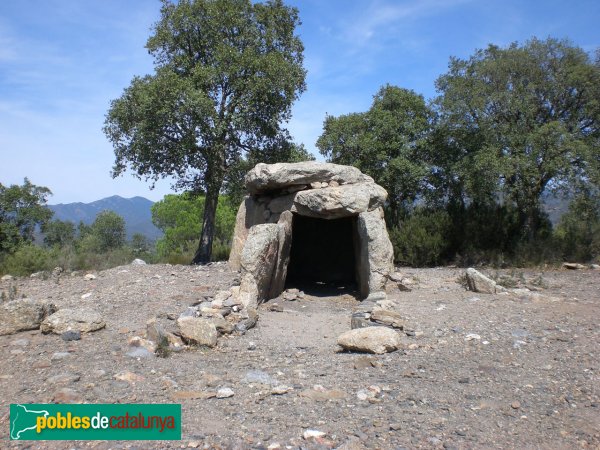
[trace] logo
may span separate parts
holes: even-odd
[[[10,404],[10,440],[181,440],[181,405],[177,404]]]

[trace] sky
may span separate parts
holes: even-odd
[[[110,174],[114,159],[113,149],[101,130],[111,101],[120,96],[134,76],[153,73],[153,61],[144,47],[152,26],[159,18],[160,2],[156,0],[0,0],[0,184],[21,184],[26,176],[34,184],[49,187],[53,193],[48,203],[89,202],[113,195],[125,197],[142,196],[156,201],[172,191],[168,179],[160,182],[150,191],[150,182],[136,179],[130,171],[114,180]],[[307,73],[307,89],[293,107],[293,119],[286,125],[297,143],[302,143],[322,161],[315,146],[326,114],[335,116],[367,110],[376,91],[387,83],[411,89],[429,99],[435,96],[435,79],[447,71],[450,56],[465,58],[491,43],[502,46],[535,38],[565,38],[592,54],[600,45],[600,3],[596,0],[396,0],[284,0],[298,8],[302,24],[297,31],[305,45],[304,62]]]

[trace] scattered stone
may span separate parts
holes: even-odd
[[[243,334],[248,330],[254,327],[258,320],[258,314],[255,308],[246,308],[241,312],[243,319],[235,325],[235,330]]]
[[[75,390],[68,388],[62,388],[57,390],[53,395],[52,401],[56,403],[83,403],[83,399],[81,395]]]
[[[131,262],[131,265],[145,265],[147,264],[144,260],[137,258]]]
[[[590,269],[595,270],[600,270],[600,265],[596,264],[591,264],[590,267]]]
[[[9,335],[22,331],[38,329],[45,318],[56,311],[55,305],[46,301],[27,299],[18,299],[11,301],[0,303],[0,335]]]
[[[586,268],[587,267],[582,264],[576,263],[570,263],[566,262],[562,264],[562,267],[569,270],[581,270]]]
[[[52,361],[56,361],[64,359],[69,357],[72,355],[68,352],[56,352],[52,354],[51,359]]]
[[[305,390],[299,393],[299,397],[307,398],[311,400],[319,402],[324,401],[334,400],[335,401],[343,399],[347,397],[347,395],[344,391],[338,390],[328,390],[319,385],[315,385],[312,389]]]
[[[267,385],[271,385],[273,386],[278,385],[278,381],[267,373],[259,370],[251,370],[247,372],[241,382],[248,383],[255,383]]]
[[[86,293],[82,295],[81,294],[81,299],[86,299],[92,296],[92,294],[93,293],[89,292],[87,293]]]
[[[480,293],[486,293],[493,294],[497,292],[497,285],[495,281],[487,277],[475,269],[473,268],[468,268],[466,271],[467,286],[469,290]]]
[[[64,374],[59,374],[48,378],[45,382],[52,384],[70,384],[76,382],[80,380],[80,375],[76,374],[66,373],[62,373]]]
[[[381,401],[380,399],[382,390],[379,386],[371,385],[366,389],[362,389],[357,392],[357,398],[362,401],[368,401],[371,403],[377,403]]]
[[[220,399],[233,397],[234,395],[234,391],[230,388],[221,388],[217,390],[216,397]]]
[[[288,386],[284,385],[280,385],[273,387],[271,390],[271,394],[274,395],[282,395],[287,393],[293,390],[293,387]]]
[[[247,349],[251,351],[252,351],[256,350],[256,343],[254,342],[249,342],[247,346]]]
[[[42,332],[46,334],[52,332],[56,334],[61,334],[67,331],[72,330],[78,331],[83,333],[92,332],[103,328],[107,326],[98,312],[89,308],[84,308],[76,309],[66,308],[60,310],[49,316],[42,322],[40,327]]]
[[[283,312],[284,310],[283,306],[282,306],[277,303],[273,303],[269,305],[269,310],[275,312]]]
[[[118,373],[113,377],[117,380],[122,381],[126,381],[132,384],[136,384],[134,383],[139,382],[146,380],[143,376],[133,373],[129,371],[126,371]]]
[[[95,280],[97,277],[93,274],[89,273],[84,276],[84,280],[88,281]]]
[[[389,326],[394,328],[403,329],[404,325],[404,320],[402,316],[398,313],[394,311],[387,310],[381,309],[374,309],[371,314],[370,320],[379,323]]]
[[[180,391],[172,393],[171,397],[174,401],[188,400],[203,399],[207,399],[214,398],[218,395],[216,392],[206,391]]]
[[[326,434],[325,432],[313,429],[308,429],[304,431],[303,436],[304,439],[307,440],[318,438],[321,438],[327,435]]]
[[[81,332],[77,330],[67,330],[61,334],[61,339],[65,341],[77,341],[81,339]]]
[[[180,317],[177,322],[182,338],[187,342],[196,345],[202,346],[215,347],[217,343],[218,334],[215,324],[206,319],[193,317]]]
[[[481,339],[481,336],[477,334],[474,333],[470,333],[466,335],[464,339],[466,340],[464,341],[479,340]]]
[[[401,345],[400,338],[397,332],[385,327],[368,327],[355,329],[348,331],[339,336],[337,343],[345,350],[381,354],[397,350]]]
[[[11,275],[8,274],[3,276],[0,279],[0,281],[5,282],[11,281],[15,278]]]
[[[30,343],[31,342],[27,339],[23,338],[19,339],[12,340],[10,344],[14,346],[25,347],[29,345]]]
[[[373,367],[377,367],[378,365],[376,360],[370,357],[362,356],[354,360],[354,369],[358,369],[359,370]]]
[[[521,405],[519,401],[513,401],[511,404],[511,408],[516,410],[521,408]]]
[[[235,328],[233,324],[221,316],[219,315],[213,317],[208,320],[214,324],[218,332],[222,334],[229,334],[233,332]]]

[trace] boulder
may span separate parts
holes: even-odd
[[[495,281],[489,278],[473,268],[468,268],[466,271],[467,286],[469,290],[480,293],[484,293],[495,294],[497,291],[497,285]]]
[[[353,329],[346,332],[339,336],[337,342],[344,350],[380,354],[397,350],[401,345],[400,337],[397,332],[389,328],[383,327],[366,327]]]
[[[177,322],[181,335],[186,342],[196,345],[212,347],[216,346],[217,342],[218,334],[215,324],[207,319],[187,316],[189,317],[180,317]]]
[[[252,227],[249,234],[241,256],[241,266],[242,274],[251,274],[255,280],[258,293],[258,299],[261,300],[268,298],[269,290],[277,258],[279,228],[277,224],[260,224]],[[242,284],[239,290],[243,290],[243,283],[244,279],[242,279]]]
[[[569,270],[581,270],[586,268],[587,267],[582,264],[578,263],[572,263],[566,262],[562,264],[562,267]]]
[[[382,208],[377,209],[359,214],[357,227],[359,239],[357,247],[357,268],[359,291],[363,297],[368,297],[370,293],[384,292],[388,275],[393,271],[393,247],[389,238],[386,227]]]
[[[76,309],[66,308],[60,310],[49,316],[41,323],[41,330],[44,334],[52,332],[59,335],[69,330],[78,331],[82,333],[91,332],[104,328],[106,325],[101,316],[98,312],[89,308],[80,308]]]
[[[371,321],[372,321],[395,328],[403,329],[404,325],[404,319],[398,312],[378,308],[373,310],[370,317]]]
[[[245,183],[246,187],[251,194],[255,194],[287,188],[300,185],[309,185],[314,182],[327,182],[334,181],[340,184],[351,184],[365,182],[373,182],[372,178],[360,172],[360,170],[354,167],[327,163],[321,163],[313,161],[294,163],[258,164],[246,174]]]
[[[241,203],[237,214],[229,260],[229,265],[232,270],[240,270],[241,266],[241,256],[250,228],[254,225],[264,223],[264,214],[266,210],[265,206],[257,202],[254,198],[247,196]]]
[[[277,224],[278,230],[278,237],[277,235],[278,244],[277,255],[274,270],[273,277],[271,281],[268,298],[274,298],[283,292],[286,278],[287,270],[290,258],[290,253],[292,241],[292,213],[289,211],[284,211],[281,215]]]
[[[51,302],[29,299],[18,299],[8,302],[0,303],[0,335],[7,335],[16,333],[20,331],[38,329],[45,318],[56,311],[56,307]]]
[[[292,210],[306,216],[320,218],[330,219],[354,216],[358,214],[378,208],[383,205],[387,197],[387,192],[380,186],[372,182],[370,183],[344,185],[337,187],[331,187],[301,191],[294,195],[294,204]]]

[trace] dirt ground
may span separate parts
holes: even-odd
[[[191,448],[447,448],[535,448],[544,449],[600,448],[600,270],[506,270],[500,274],[511,287],[527,287],[535,293],[481,294],[466,291],[459,281],[465,269],[451,268],[420,269],[398,268],[412,290],[404,293],[391,284],[387,296],[406,319],[402,350],[380,356],[338,352],[335,338],[350,327],[350,313],[360,303],[349,293],[308,292],[304,299],[293,301],[278,299],[260,305],[258,325],[242,336],[220,337],[217,349],[193,349],[172,353],[168,358],[127,356],[129,337],[143,335],[146,321],[155,316],[176,316],[189,306],[233,283],[238,274],[230,272],[224,263],[201,267],[158,265],[129,265],[97,273],[97,279],[88,281],[81,276],[63,275],[60,280],[20,279],[12,282],[19,296],[50,300],[60,307],[91,306],[100,312],[107,324],[106,329],[85,335],[78,341],[64,342],[60,336],[31,331],[0,338],[0,448],[102,449]],[[182,403],[182,441],[15,442],[9,440],[9,403],[45,403],[60,400],[66,387],[73,400],[89,403]],[[235,393],[229,398],[202,398],[226,386]],[[307,430],[318,430],[326,434],[317,439],[303,437]],[[273,301],[283,306],[283,312],[270,311]],[[116,379],[128,372],[135,374],[130,381]],[[8,282],[2,282],[0,289],[8,290]]]

